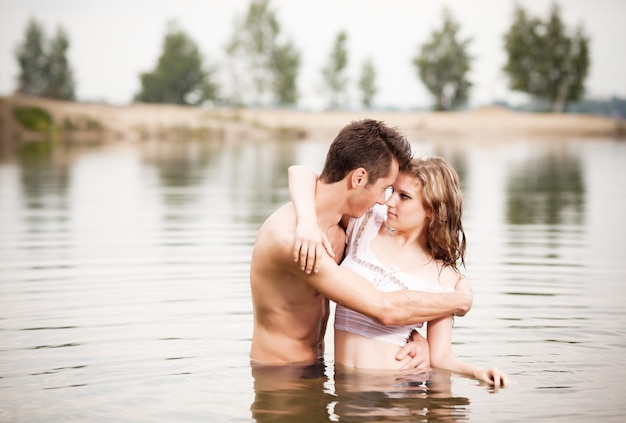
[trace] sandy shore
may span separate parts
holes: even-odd
[[[365,118],[373,118],[383,120],[392,126],[396,126],[409,137],[479,137],[498,138],[510,136],[569,137],[624,137],[626,133],[626,121],[597,116],[577,114],[548,114],[524,113],[496,107],[490,107],[461,112],[401,112],[375,111],[353,112],[311,112],[287,111],[246,110],[241,112],[246,119],[257,121],[273,127],[294,127],[303,129],[309,136],[326,138],[335,134],[344,125],[353,120]]]
[[[548,114],[524,113],[493,107],[461,112],[353,111],[338,111],[318,112],[272,109],[208,109],[170,105],[134,104],[119,106],[100,104],[69,102],[23,97],[2,97],[0,101],[0,142],[23,142],[41,136],[24,130],[14,118],[12,111],[15,107],[39,106],[51,114],[56,127],[56,136],[63,139],[84,140],[94,139],[138,141],[144,139],[179,139],[183,137],[208,138],[224,140],[253,140],[279,136],[289,138],[308,139],[331,141],[340,128],[351,121],[366,118],[378,119],[398,128],[410,138],[429,137],[480,137],[501,139],[511,137],[530,136],[559,138],[592,137],[615,137],[624,138],[626,134],[626,121],[591,115],[575,114]]]

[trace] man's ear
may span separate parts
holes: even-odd
[[[351,176],[352,188],[355,188],[359,186],[363,186],[366,185],[368,179],[367,176],[367,172],[364,168],[360,167],[361,168],[358,168],[353,171]]]

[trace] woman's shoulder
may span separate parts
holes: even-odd
[[[466,277],[461,274],[458,270],[453,268],[450,266],[444,266],[439,275],[439,283],[444,286],[450,288],[454,289],[458,282],[464,279]]]

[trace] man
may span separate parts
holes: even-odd
[[[329,315],[329,299],[373,318],[387,325],[414,324],[451,314],[465,314],[471,306],[472,296],[469,286],[458,287],[455,293],[433,294],[412,291],[382,292],[376,290],[369,282],[352,272],[337,265],[342,255],[337,253],[334,260],[326,254],[316,261],[317,272],[302,272],[293,255],[297,216],[292,204],[288,203],[280,208],[267,219],[258,233],[252,255],[250,277],[254,314],[254,328],[250,357],[253,365],[299,364],[304,365],[319,363],[324,355],[324,336]],[[342,253],[345,243],[345,233],[339,223],[343,216],[360,217],[376,203],[384,204],[386,191],[396,178],[399,167],[411,159],[410,145],[402,135],[380,122],[368,119],[351,123],[342,129],[330,146],[315,194],[315,208],[319,225],[331,242],[333,251]]]

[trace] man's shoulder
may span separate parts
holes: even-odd
[[[255,249],[259,248],[268,248],[277,249],[293,242],[295,234],[295,213],[292,204],[288,203],[279,208],[268,217],[260,229],[257,235],[257,239],[255,245]]]
[[[272,213],[264,222],[262,229],[268,229],[272,232],[284,233],[288,234],[295,232],[295,225],[296,221],[295,212],[292,203],[287,203],[282,206]]]

